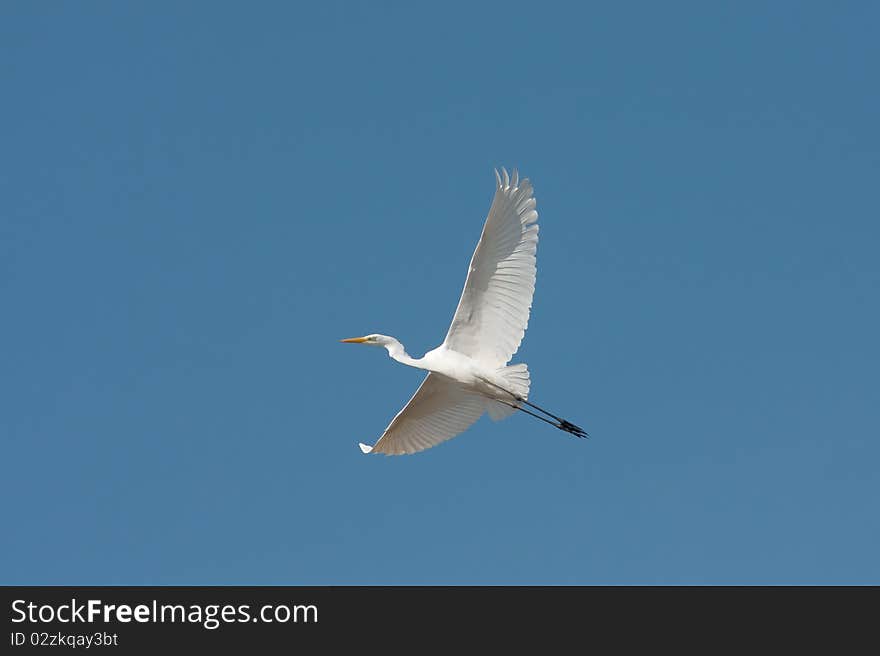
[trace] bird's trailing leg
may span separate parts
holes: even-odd
[[[510,402],[494,399],[497,401],[538,419],[553,426],[580,438],[589,438],[588,433],[579,427],[563,419],[552,420],[531,411],[514,402]]]
[[[580,437],[589,437],[588,433],[578,426],[549,412],[530,402],[522,398],[517,398],[518,402],[523,403],[551,417],[558,422],[557,427],[565,431]]]
[[[527,414],[537,418],[577,437],[582,438],[589,438],[589,434],[584,430],[578,426],[547,411],[542,408],[490,381],[483,379],[489,384],[507,394],[516,402],[508,402],[495,399]],[[523,407],[522,403],[552,418],[552,420],[542,416]]]

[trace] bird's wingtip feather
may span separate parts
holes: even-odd
[[[373,447],[365,444],[363,443],[359,443],[359,446],[363,454],[369,454],[373,449]]]

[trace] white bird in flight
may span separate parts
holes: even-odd
[[[424,450],[456,436],[468,428],[486,411],[497,422],[519,410],[578,437],[588,437],[583,429],[529,402],[530,377],[526,363],[507,365],[520,346],[527,326],[534,292],[538,235],[536,203],[531,183],[514,170],[512,179],[503,168],[501,174],[496,170],[496,192],[479,241],[474,252],[460,300],[444,342],[420,358],[411,358],[396,338],[378,334],[346,339],[341,342],[383,346],[392,358],[403,364],[429,372],[409,402],[394,418],[373,447],[360,443],[362,453],[410,454]]]

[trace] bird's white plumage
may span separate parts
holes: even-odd
[[[396,339],[381,334],[343,340],[384,346],[395,360],[430,372],[414,395],[392,421],[373,447],[360,443],[363,453],[407,454],[423,450],[455,436],[468,428],[488,409],[493,419],[500,420],[512,413],[519,402],[528,398],[529,376],[526,364],[505,366],[519,348],[527,326],[535,287],[538,232],[536,203],[529,179],[496,171],[496,191],[479,241],[473,254],[460,300],[443,344],[420,359],[411,358]]]
[[[535,287],[538,232],[536,203],[529,179],[519,180],[516,170],[511,179],[504,169],[501,176],[496,170],[496,192],[479,241],[472,258],[462,294],[444,343],[451,349],[469,356],[488,366],[497,367],[505,365],[517,351],[526,330]]]
[[[372,449],[361,447],[364,453],[375,452],[390,455],[410,454],[432,447],[459,434],[473,424],[485,412],[487,399],[469,392],[453,382],[435,373],[429,373],[413,396],[402,410],[396,415]]]

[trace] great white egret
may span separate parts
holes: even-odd
[[[519,410],[578,437],[588,437],[584,430],[528,401],[530,378],[527,364],[507,365],[518,349],[526,329],[534,292],[538,235],[536,203],[532,186],[527,178],[520,179],[515,169],[511,178],[503,168],[501,174],[496,170],[496,192],[479,241],[474,252],[460,300],[444,342],[418,359],[408,355],[400,342],[393,337],[377,334],[340,340],[341,342],[383,346],[391,357],[401,363],[429,372],[409,402],[394,418],[374,445],[359,444],[363,453],[411,454],[434,446],[463,432],[487,411],[493,420],[499,421]]]

